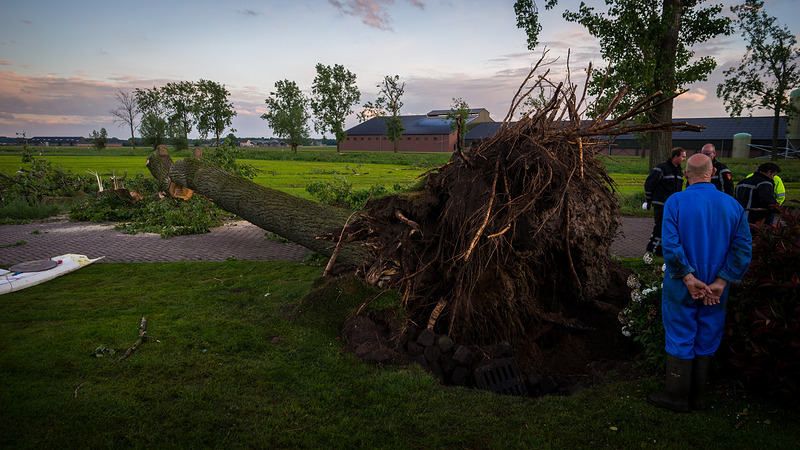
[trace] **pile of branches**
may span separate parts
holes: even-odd
[[[498,133],[492,138],[456,150],[449,162],[429,172],[424,190],[371,200],[352,223],[321,237],[341,244],[358,241],[370,248],[375,258],[360,273],[369,284],[398,289],[414,326],[430,328],[466,343],[487,344],[503,341],[534,340],[553,324],[580,329],[593,327],[576,319],[576,311],[590,309],[616,314],[619,309],[599,300],[610,282],[611,259],[609,249],[619,227],[619,204],[614,192],[614,183],[595,155],[607,149],[609,139],[622,134],[672,130],[698,131],[702,128],[684,123],[631,125],[631,119],[657,106],[658,93],[638,103],[628,112],[608,121],[626,90],[622,90],[610,104],[601,109],[586,100],[586,85],[581,96],[570,80],[556,85],[548,80],[548,73],[535,77],[544,55],[520,87]],[[514,124],[509,121],[532,92],[548,92],[549,100]],[[590,108],[599,112],[592,121],[580,118]]]

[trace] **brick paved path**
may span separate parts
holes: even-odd
[[[82,254],[92,258],[106,256],[100,262],[204,261],[224,261],[231,257],[239,260],[270,261],[301,260],[311,251],[301,246],[291,243],[279,243],[266,237],[264,230],[245,221],[240,221],[215,228],[209,234],[182,236],[163,239],[157,234],[144,233],[130,235],[114,230],[112,223],[97,223],[57,221],[15,225],[0,225],[0,267],[70,253]],[[638,257],[642,255],[652,228],[652,218],[623,217],[621,231],[611,248],[611,253],[621,257]],[[24,245],[12,245],[22,241]]]

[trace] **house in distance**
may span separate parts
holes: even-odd
[[[398,151],[405,152],[452,152],[455,148],[457,141],[456,133],[451,132],[450,121],[446,116],[451,110],[434,110],[424,115],[409,115],[401,116],[404,131],[398,142]],[[394,151],[394,144],[386,137],[386,117],[375,117],[347,130],[347,137],[343,144],[342,151]],[[472,108],[467,119],[467,132],[481,123],[493,122],[488,111],[483,108]]]

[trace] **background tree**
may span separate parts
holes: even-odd
[[[352,107],[360,101],[360,92],[356,84],[356,75],[345,68],[341,65],[327,66],[317,63],[316,68],[317,74],[312,85],[312,95],[310,103],[315,116],[315,130],[323,135],[328,131],[334,134],[337,142],[337,152],[341,150],[341,146],[347,135],[344,127],[345,117],[353,113]]]
[[[297,147],[302,144],[309,138],[310,134],[307,122],[310,116],[307,110],[308,100],[300,90],[294,81],[282,80],[275,83],[276,91],[270,92],[270,96],[265,101],[269,111],[261,116],[268,124],[275,134],[282,138],[288,139],[292,149],[293,153],[297,153]]]
[[[691,47],[722,34],[727,35],[731,33],[730,19],[720,16],[721,6],[700,7],[704,0],[606,0],[607,13],[598,13],[582,2],[577,12],[564,11],[564,19],[584,25],[591,35],[599,38],[602,58],[609,62],[608,78],[603,70],[595,72],[590,81],[590,94],[597,96],[600,110],[609,103],[624,85],[630,89],[615,110],[621,113],[627,111],[638,101],[660,91],[664,94],[658,97],[665,101],[647,114],[647,120],[655,125],[672,122],[673,102],[670,97],[689,84],[707,79],[707,75],[717,66],[715,61],[710,55],[695,60]],[[537,33],[535,3],[531,0],[516,0],[515,9],[518,14],[518,21],[529,35],[528,43],[536,42],[529,33]],[[653,132],[651,138],[650,167],[666,160],[672,146],[671,132]],[[555,6],[555,1],[547,1],[547,7]]]
[[[446,116],[450,121],[450,128],[452,133],[456,133],[458,141],[459,148],[463,147],[464,143],[464,139],[467,129],[466,123],[471,110],[469,104],[461,98],[453,98],[450,111]]]
[[[724,71],[725,81],[717,86],[717,96],[723,99],[726,110],[733,117],[741,115],[743,109],[749,110],[751,115],[753,109],[762,108],[773,111],[772,159],[776,160],[778,156],[778,144],[779,122],[781,113],[797,113],[788,98],[787,92],[800,83],[800,73],[796,64],[800,56],[800,48],[797,44],[797,38],[786,25],[782,28],[776,23],[777,19],[766,14],[763,0],[746,0],[744,4],[731,7],[731,11],[737,15],[736,24],[746,41],[746,52],[739,66]]]
[[[102,150],[106,147],[108,139],[107,138],[107,132],[105,128],[101,128],[99,133],[94,129],[90,136],[92,140],[94,148],[98,150]]]
[[[149,114],[160,118],[166,120],[166,111],[160,89],[156,87],[143,89],[136,88],[134,91],[134,95],[137,106],[137,111],[144,116]]]
[[[231,126],[233,117],[237,114],[232,104],[227,98],[231,95],[224,85],[212,81],[200,79],[196,84],[196,98],[194,103],[195,107],[194,112],[197,122],[197,127],[198,131],[203,138],[213,133],[215,137],[216,145],[220,146],[220,137],[227,128]]]
[[[364,110],[359,115],[359,119],[363,121],[373,117],[386,117],[384,120],[387,132],[387,138],[393,142],[394,152],[398,152],[398,143],[405,129],[402,124],[402,119],[399,113],[403,105],[400,99],[404,92],[405,83],[399,84],[399,75],[391,76],[385,75],[382,83],[376,86],[380,89],[378,96],[374,102],[368,102],[363,105]]]
[[[145,145],[151,145],[153,149],[155,149],[166,141],[168,124],[165,119],[153,113],[144,113],[139,126],[141,138]]]
[[[194,83],[189,81],[181,81],[168,83],[160,89],[160,99],[168,114],[167,120],[169,125],[169,131],[176,149],[180,150],[188,148],[188,136],[194,127],[196,120],[193,113],[196,109],[194,103],[197,98],[196,93],[196,87]]]
[[[130,127],[131,137],[131,143],[133,148],[135,149],[135,139],[136,119],[139,114],[135,95],[121,90],[113,94],[118,104],[117,108],[110,111],[110,112],[114,118],[113,121],[120,124],[120,127],[124,125]]]

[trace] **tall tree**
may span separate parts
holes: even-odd
[[[626,85],[630,94],[625,96],[616,110],[621,113],[630,109],[636,101],[661,91],[664,102],[648,113],[648,121],[657,124],[672,122],[673,102],[670,98],[689,84],[707,79],[707,75],[717,66],[715,60],[709,56],[695,59],[691,47],[721,34],[727,35],[732,32],[729,19],[720,15],[722,5],[701,6],[704,0],[606,0],[607,13],[598,13],[582,2],[577,12],[565,11],[563,15],[568,21],[577,22],[585,26],[591,35],[599,38],[602,58],[609,62],[608,77],[603,70],[594,73],[590,83],[589,94],[600,95],[598,105],[605,106]],[[671,132],[652,132],[650,162],[651,168],[666,159],[672,147]],[[524,13],[536,14],[535,8],[527,7],[534,0],[516,0],[515,9]],[[536,28],[524,27],[529,33],[529,45],[531,32],[538,32]],[[522,24],[533,22],[530,17],[522,17]],[[556,4],[550,0],[548,7]]]
[[[231,126],[233,117],[237,114],[232,104],[227,98],[231,95],[224,85],[212,81],[200,79],[196,84],[196,91],[195,108],[194,112],[197,122],[197,127],[198,131],[202,137],[207,137],[209,133],[213,133],[215,137],[216,145],[220,146],[220,137],[227,128]]]
[[[463,147],[465,137],[467,129],[466,123],[471,110],[469,104],[461,98],[452,98],[451,111],[447,113],[447,117],[450,121],[451,132],[456,133],[458,141],[458,147],[459,149]]]
[[[736,24],[746,41],[746,52],[739,66],[730,68],[724,72],[726,80],[717,86],[717,96],[723,99],[726,110],[733,117],[741,115],[743,109],[752,110],[758,108],[771,110],[774,116],[771,158],[776,161],[778,155],[778,144],[779,122],[781,113],[799,114],[789,100],[787,95],[788,91],[800,83],[800,73],[797,63],[800,58],[800,48],[797,44],[797,39],[787,26],[781,27],[776,23],[777,19],[765,13],[763,0],[745,0],[744,4],[731,7],[731,11],[737,15]]]
[[[110,111],[110,112],[114,118],[113,121],[120,124],[120,127],[124,125],[130,127],[131,137],[131,143],[134,149],[136,148],[135,143],[135,137],[136,119],[139,114],[135,95],[121,90],[113,94],[118,104],[117,108]]]
[[[359,119],[363,121],[373,117],[386,117],[384,120],[387,132],[387,138],[393,142],[394,152],[398,152],[398,143],[405,129],[402,124],[402,119],[399,113],[403,105],[400,99],[404,92],[405,82],[399,84],[399,75],[390,76],[385,75],[382,83],[377,85],[379,92],[375,102],[368,102],[363,105],[364,110],[359,115]]]
[[[196,88],[194,83],[189,81],[181,81],[168,83],[160,89],[160,97],[168,115],[167,119],[174,144],[178,150],[188,148],[188,136],[196,123],[196,119],[193,115],[193,111],[196,109],[194,103],[196,99]]]
[[[154,87],[145,89],[135,88],[134,93],[137,107],[137,111],[142,114],[142,116],[149,114],[153,115],[165,120],[167,119],[167,114],[162,97],[160,88]]]
[[[341,146],[347,135],[344,127],[345,117],[353,113],[352,107],[360,101],[360,92],[356,84],[356,75],[345,68],[341,65],[327,66],[317,63],[316,68],[317,74],[312,85],[312,95],[310,103],[315,116],[315,130],[323,134],[329,131],[335,135],[337,143],[337,151],[341,151]]]
[[[310,133],[307,122],[310,116],[307,110],[308,100],[294,81],[282,80],[275,83],[276,91],[270,93],[270,97],[264,99],[269,111],[260,117],[266,120],[273,132],[282,138],[287,138],[294,154],[298,152],[296,148],[309,138]]]
[[[155,149],[166,141],[168,124],[165,119],[153,113],[144,113],[141,120],[139,127],[141,138],[145,145],[151,145]]]

